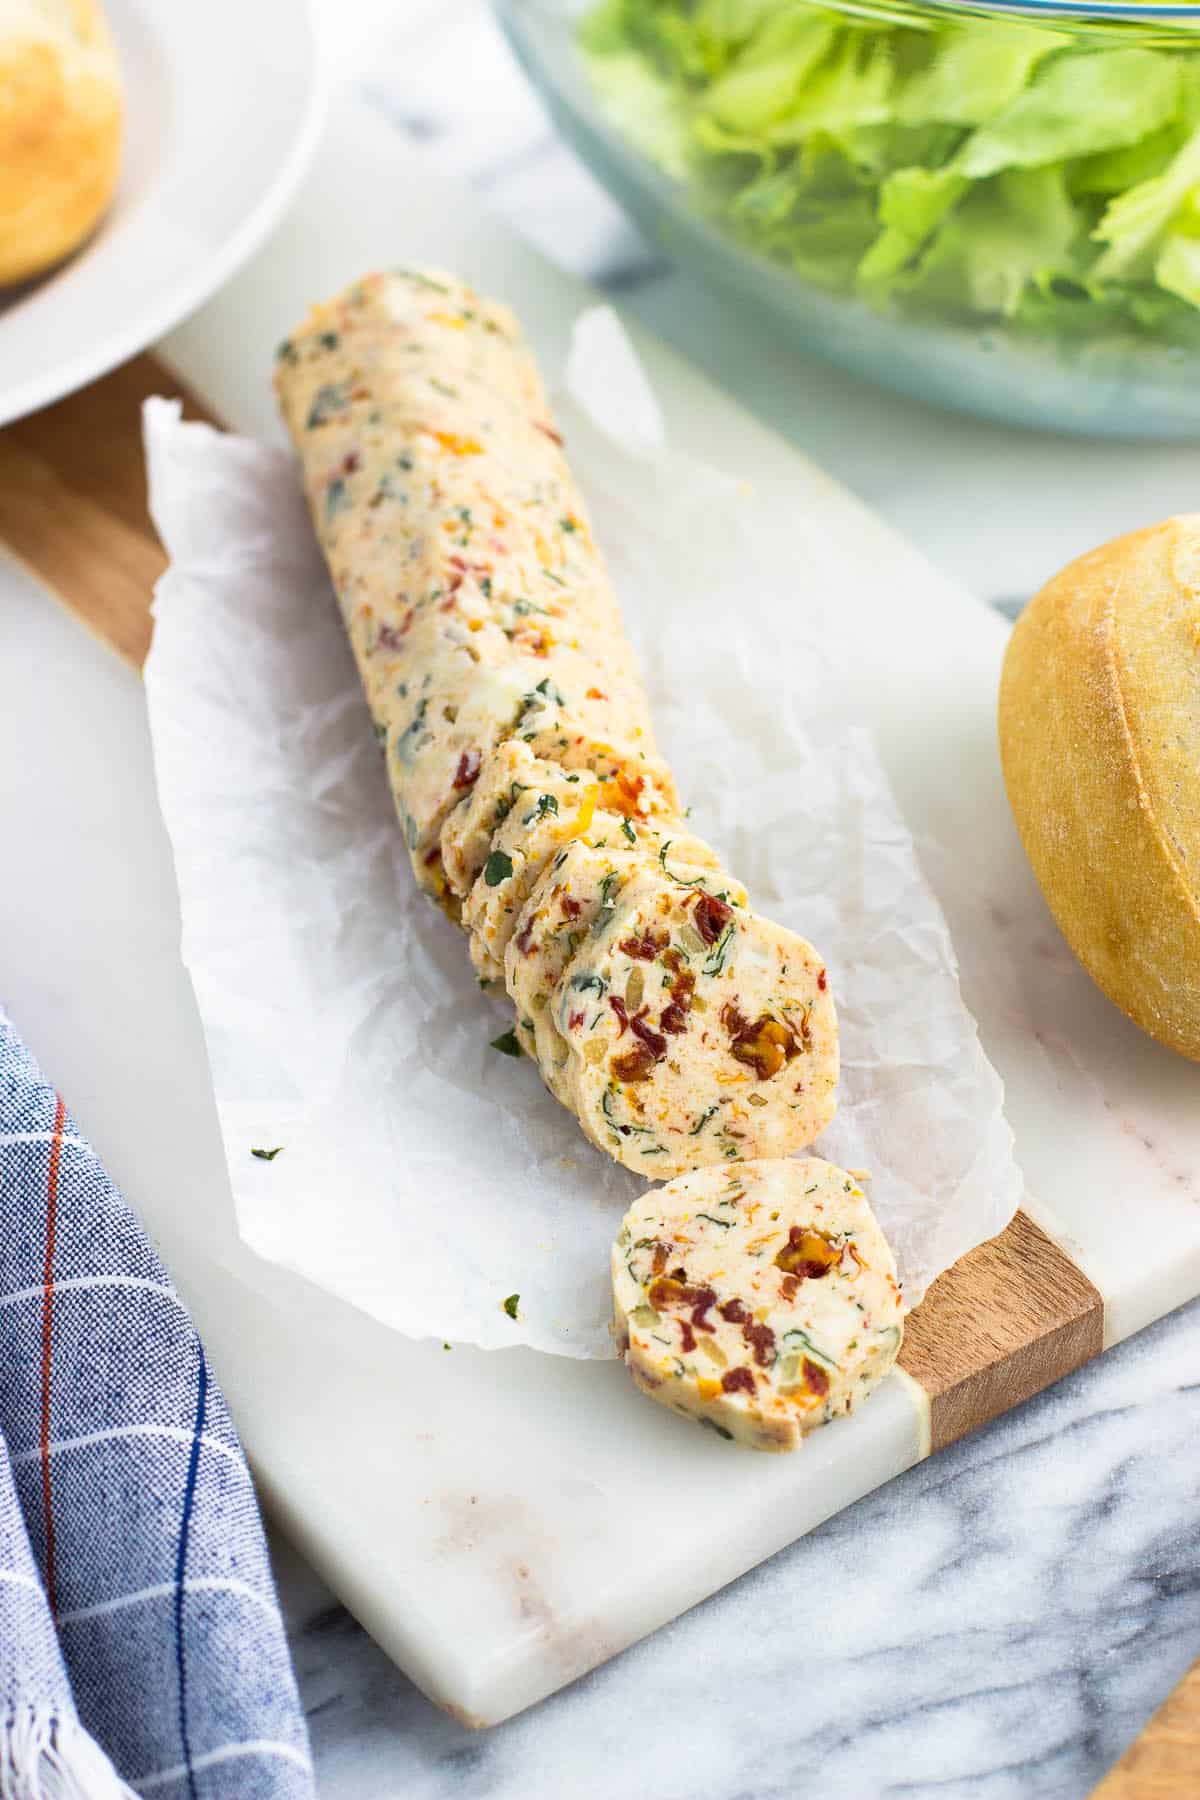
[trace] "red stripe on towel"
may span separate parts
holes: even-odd
[[[65,1115],[64,1102],[58,1097],[50,1156],[47,1187],[45,1256],[43,1278],[41,1459],[45,1540],[45,1587],[52,1615],[57,1616],[55,1560],[55,1539],[50,1465],[53,1308],[55,1251],[56,1247],[58,1183]]]

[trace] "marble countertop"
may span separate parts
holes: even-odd
[[[277,1564],[323,1794],[331,1799],[589,1800],[631,1783],[657,1800],[884,1800],[888,1796],[1083,1799],[1200,1651],[1200,1302],[1169,1317],[1010,1416],[899,1478],[739,1582],[757,1603],[762,1630],[730,1632],[728,1590],[560,1694],[487,1735],[472,1734],[436,1710],[396,1671],[285,1543],[276,1539]],[[396,129],[420,138],[546,253],[603,288],[871,503],[967,585],[999,602],[1027,597],[1063,560],[1112,533],[1195,504],[1196,452],[1046,438],[953,418],[880,393],[761,334],[739,333],[733,309],[660,260],[555,136],[508,54],[483,0],[325,1],[338,78],[351,81]]]

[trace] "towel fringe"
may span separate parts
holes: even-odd
[[[22,1706],[0,1718],[0,1800],[137,1800],[136,1792],[121,1780],[112,1763],[73,1715],[63,1716],[52,1707]]]

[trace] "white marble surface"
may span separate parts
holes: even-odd
[[[893,1482],[655,1636],[520,1718],[478,1737],[436,1711],[392,1666],[282,1542],[278,1566],[324,1794],[345,1799],[608,1795],[618,1781],[665,1800],[984,1795],[993,1800],[1084,1796],[1200,1650],[1200,1302],[1156,1325],[1021,1410]],[[956,420],[874,392],[761,336],[747,343],[727,306],[660,262],[552,133],[479,0],[411,0],[399,10],[362,0],[338,13],[341,66],[397,130],[422,140],[546,253],[598,284],[795,440],[966,583],[995,599],[1027,595],[1057,563],[1108,533],[1196,503],[1194,452],[1066,442]],[[729,1639],[722,1627],[748,1588],[761,1608],[762,1635]]]

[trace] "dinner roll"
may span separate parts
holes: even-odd
[[[1050,906],[1073,951],[1106,994],[1147,1033],[1192,1059],[1200,1057],[1200,516],[1194,513],[1124,536],[1072,562],[1035,596],[1014,629],[1005,661],[999,703],[1000,746],[1010,802],[1032,866]]]
[[[74,250],[93,228],[112,197],[118,175],[123,105],[119,71],[108,25],[95,0],[0,0],[0,285],[23,280],[50,267]]]

